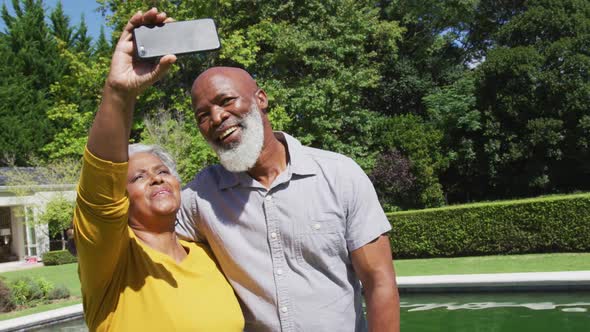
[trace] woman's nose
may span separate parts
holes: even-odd
[[[158,173],[159,174],[154,174],[151,178],[151,184],[153,185],[163,183],[163,177]]]

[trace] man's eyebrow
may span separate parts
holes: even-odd
[[[225,97],[233,95],[234,94],[228,91],[222,91],[215,96],[213,100],[217,101],[218,100],[225,98]]]

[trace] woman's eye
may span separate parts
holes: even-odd
[[[170,171],[166,170],[163,170],[159,171],[159,174],[170,174]]]
[[[137,175],[133,177],[131,181],[132,183],[137,181],[143,178],[143,175],[139,174],[141,175]]]

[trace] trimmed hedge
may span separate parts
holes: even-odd
[[[73,256],[69,251],[65,250],[60,250],[56,251],[50,251],[43,254],[42,257],[43,264],[47,266],[52,265],[59,265],[73,263],[77,262],[77,257]]]
[[[590,251],[590,193],[562,196],[552,196],[530,199],[452,206],[441,208],[399,212],[387,214],[393,228],[390,235],[393,254],[399,258],[444,257],[559,252],[575,252]]]

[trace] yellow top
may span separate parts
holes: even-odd
[[[129,202],[126,191],[127,163],[114,163],[98,159],[86,149],[78,191],[74,220],[75,238],[79,260],[79,275],[81,282],[86,323],[92,331],[242,331],[244,324],[242,312],[232,289],[219,269],[210,252],[204,245],[180,241],[189,254],[180,264],[170,257],[151,248],[139,240],[127,224]]]

